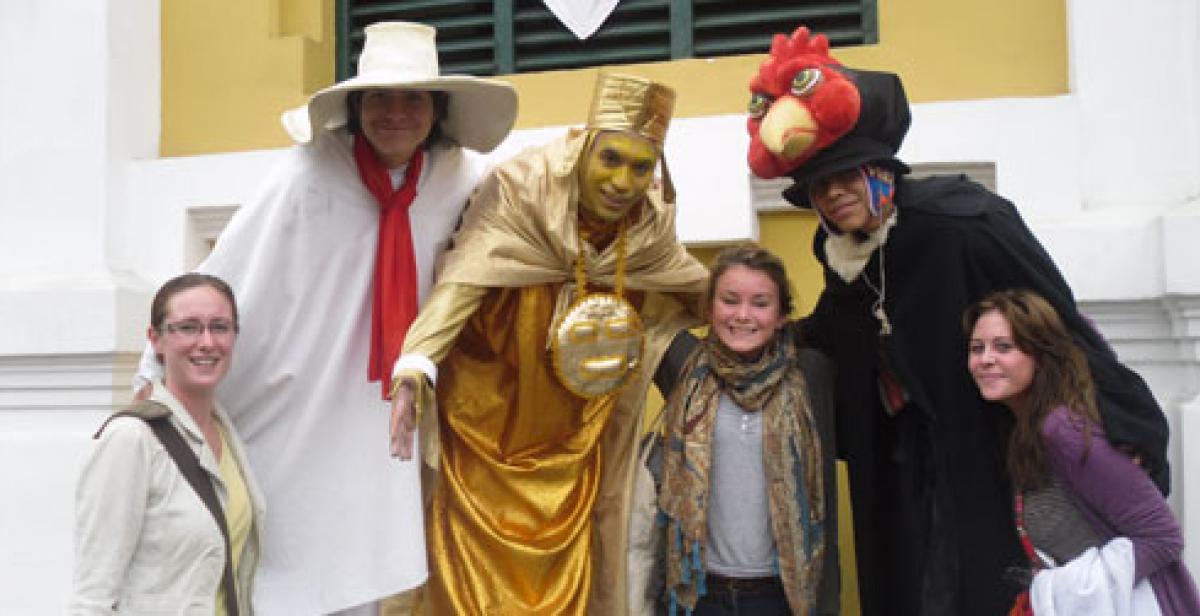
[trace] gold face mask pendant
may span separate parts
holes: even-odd
[[[641,361],[643,346],[643,325],[637,311],[623,296],[626,223],[622,222],[616,239],[617,263],[613,293],[587,293],[586,276],[583,265],[583,252],[581,247],[575,265],[577,297],[565,311],[552,331],[551,348],[554,370],[563,386],[576,395],[586,398],[597,397],[617,390],[626,383]]]

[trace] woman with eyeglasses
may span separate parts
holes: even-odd
[[[1043,297],[1025,289],[992,293],[966,311],[962,322],[969,338],[968,367],[983,399],[1005,405],[1014,420],[1007,450],[1007,466],[1014,490],[1014,520],[1033,575],[1031,592],[1020,596],[1010,615],[1046,615],[1141,614],[1200,615],[1200,602],[1193,580],[1182,562],[1183,534],[1165,499],[1146,472],[1108,442],[1097,411],[1093,379],[1086,358],[1054,308]]]
[[[215,396],[217,386],[228,371],[238,331],[238,315],[232,289],[218,277],[191,272],[168,281],[154,297],[147,336],[165,370],[149,399],[111,417],[97,432],[96,443],[81,472],[76,493],[75,568],[71,615],[175,613],[245,616],[250,615],[249,592],[258,557],[257,521],[262,519],[262,503],[240,441]]]

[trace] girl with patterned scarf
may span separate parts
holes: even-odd
[[[836,542],[836,501],[833,471],[832,365],[821,353],[800,346],[788,317],[793,305],[790,285],[782,262],[770,252],[754,246],[725,249],[716,259],[705,299],[711,331],[702,341],[685,333],[676,339],[659,373],[669,370],[680,378],[670,390],[665,416],[664,466],[659,506],[666,519],[666,602],[669,613],[706,614],[837,614],[839,583]]]

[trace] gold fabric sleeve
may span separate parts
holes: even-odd
[[[435,363],[440,363],[450,349],[466,322],[477,309],[487,291],[486,288],[464,284],[437,284],[406,334],[402,354],[417,354],[425,356]]]

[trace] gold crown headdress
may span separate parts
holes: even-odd
[[[642,136],[653,142],[661,150],[674,109],[675,91],[668,86],[645,78],[619,74],[602,74],[598,77],[586,128],[598,130],[626,130]]]

